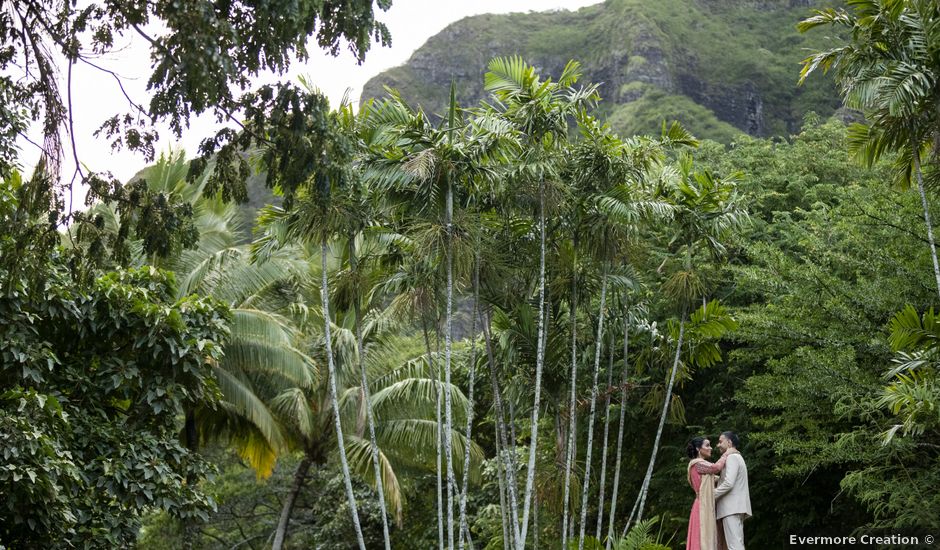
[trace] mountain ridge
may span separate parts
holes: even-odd
[[[809,0],[657,0],[610,0],[578,10],[471,16],[452,23],[420,47],[405,64],[386,71],[369,80],[363,88],[362,101],[383,96],[385,85],[398,90],[404,98],[432,113],[443,112],[451,79],[457,82],[458,100],[464,105],[474,105],[485,97],[482,88],[487,61],[496,56],[520,55],[546,75],[557,76],[570,58],[581,62],[584,82],[598,82],[603,100],[599,112],[622,134],[657,132],[662,119],[678,119],[699,136],[729,142],[742,132],[755,136],[788,135],[798,131],[807,112],[813,111],[828,117],[842,105],[830,79],[814,76],[804,87],[796,87],[800,60],[808,54],[802,50],[825,48],[826,38],[814,32],[803,36],[794,28],[797,21],[811,14],[811,8],[829,6],[835,3]]]

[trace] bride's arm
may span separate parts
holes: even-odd
[[[715,463],[711,463],[705,460],[703,460],[695,464],[695,467],[699,474],[719,474],[723,470],[728,455],[727,453],[723,456]]]

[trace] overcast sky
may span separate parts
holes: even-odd
[[[540,11],[565,9],[574,10],[600,2],[595,0],[394,0],[389,12],[378,12],[378,19],[387,25],[392,36],[392,46],[388,48],[373,48],[362,65],[357,65],[353,56],[345,50],[335,59],[312,46],[310,60],[303,64],[296,63],[284,78],[295,79],[299,75],[307,75],[336,105],[348,89],[351,99],[357,100],[366,81],[386,69],[405,63],[414,51],[450,23],[474,14]],[[123,151],[113,152],[106,140],[94,138],[93,133],[105,119],[119,112],[128,112],[127,103],[113,77],[88,66],[78,64],[73,69],[73,98],[76,141],[79,159],[92,171],[109,171],[124,182],[146,164],[145,160],[138,155]],[[149,100],[145,89],[150,70],[149,53],[143,41],[126,37],[114,53],[95,61],[123,76],[125,88],[136,101],[146,105]],[[157,151],[165,151],[172,147],[183,147],[191,156],[201,140],[220,127],[211,116],[194,120],[181,141],[177,142],[166,127],[160,129],[161,141]],[[38,149],[24,142],[21,147],[24,167],[30,171],[38,157]],[[62,172],[67,181],[74,169],[68,144]],[[76,189],[75,208],[81,208],[84,192]],[[271,81],[275,79],[269,76],[260,80]]]

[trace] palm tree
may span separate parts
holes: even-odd
[[[593,448],[593,435],[604,322],[606,313],[606,298],[611,266],[616,259],[625,257],[635,241],[642,221],[659,220],[670,217],[673,209],[669,204],[653,199],[640,200],[640,183],[656,156],[656,150],[650,148],[647,141],[623,141],[613,134],[608,125],[599,123],[595,118],[586,115],[579,117],[579,128],[583,139],[574,147],[571,166],[577,196],[571,222],[575,227],[590,226],[594,229],[584,240],[585,249],[601,264],[602,277],[589,416],[588,421],[584,481],[581,499],[579,550],[583,548],[587,518],[587,501],[590,489]],[[620,275],[612,281],[620,287],[632,286],[631,278]],[[566,487],[570,468],[570,462],[566,462]],[[572,365],[576,365],[574,347],[572,353]],[[573,429],[569,430],[569,441],[572,441]],[[568,457],[573,456],[573,450],[569,450]]]
[[[288,195],[290,210],[270,209],[261,216],[261,223],[269,227],[265,237],[256,243],[256,255],[262,259],[288,243],[319,243],[321,268],[320,281],[320,297],[324,331],[323,332],[329,380],[330,398],[341,468],[352,520],[360,548],[365,550],[355,497],[352,488],[338,401],[335,363],[332,351],[330,301],[327,261],[330,239],[337,234],[342,234],[349,217],[348,212],[349,204],[344,199],[357,180],[353,167],[353,156],[356,150],[354,138],[346,124],[345,108],[325,114],[321,111],[297,112],[291,116],[299,117],[294,125],[303,126],[312,124],[306,117],[313,117],[328,129],[304,143],[309,147],[297,156],[309,159],[311,166],[305,166],[304,181],[279,182],[291,186],[294,191]],[[316,92],[305,96],[311,101],[324,101]],[[274,149],[264,152],[267,156],[287,154]],[[277,146],[273,142],[268,148]]]
[[[219,440],[231,444],[262,478],[270,475],[278,454],[287,448],[281,427],[264,400],[264,394],[290,387],[308,388],[316,383],[318,372],[312,360],[301,348],[301,335],[287,313],[291,304],[279,290],[291,287],[303,279],[306,268],[304,262],[296,258],[293,250],[284,250],[262,262],[251,262],[249,248],[241,243],[247,234],[237,206],[204,193],[207,173],[192,184],[186,182],[188,164],[182,151],[161,154],[156,164],[141,171],[134,179],[145,183],[150,190],[169,201],[191,205],[199,238],[194,247],[161,259],[161,266],[174,271],[179,279],[178,298],[195,293],[214,297],[229,306],[233,315],[229,338],[223,359],[213,368],[223,399],[220,407],[200,407],[188,412],[187,437],[193,447],[201,440]],[[113,204],[95,204],[89,212],[106,220],[104,230],[116,234],[120,221]],[[143,263],[155,260],[138,255],[132,262]],[[131,248],[139,251],[140,247],[132,241]]]
[[[940,323],[932,308],[921,316],[913,306],[908,305],[905,309],[895,315],[889,323],[890,332],[889,341],[896,355],[894,360],[895,366],[886,373],[885,378],[891,382],[883,391],[878,403],[901,421],[885,432],[884,444],[890,443],[899,430],[903,436],[920,436],[940,428],[940,423],[930,411],[938,410],[938,393],[931,390],[937,380],[937,351],[940,347]]]
[[[573,87],[580,75],[580,65],[570,61],[556,82],[541,81],[534,68],[528,65],[519,57],[493,59],[489,64],[484,86],[499,102],[504,117],[513,123],[524,137],[526,145],[518,168],[539,184],[539,233],[540,237],[539,308],[536,371],[527,474],[523,503],[522,521],[515,546],[520,550],[525,547],[534,483],[536,451],[538,439],[538,419],[540,408],[541,383],[544,355],[543,334],[545,327],[545,180],[555,176],[558,155],[567,139],[568,119],[597,100],[596,86],[589,86],[576,91]]]
[[[429,323],[433,320],[435,333],[439,332],[439,318],[437,304],[439,300],[439,277],[435,267],[427,256],[417,254],[414,241],[400,235],[399,240],[409,252],[397,265],[395,271],[388,276],[382,286],[386,295],[393,296],[388,309],[393,312],[397,318],[420,319],[419,323],[430,368],[431,375],[436,385],[440,374],[438,353],[432,349],[429,332]],[[437,435],[435,446],[437,457],[435,472],[437,484],[436,492],[439,548],[444,548],[444,505],[442,477],[441,391],[435,391],[436,403],[435,412]]]
[[[616,455],[612,485],[611,503],[608,522],[608,529],[605,549],[610,550],[612,546],[615,533],[614,529],[618,496],[621,467],[623,436],[625,424],[626,403],[630,370],[630,332],[632,327],[651,332],[655,332],[652,326],[640,316],[645,316],[645,304],[630,304],[628,296],[623,305],[623,365],[621,373],[620,390],[620,405]]]
[[[412,110],[397,94],[375,107],[371,120],[389,136],[384,143],[388,146],[379,150],[379,157],[371,159],[375,166],[370,180],[381,189],[390,190],[411,197],[411,206],[435,209],[443,197],[446,277],[444,345],[444,383],[449,386],[451,379],[453,298],[455,282],[454,263],[455,257],[454,196],[456,191],[467,197],[478,182],[490,178],[494,172],[494,166],[513,145],[511,128],[494,117],[484,115],[466,122],[456,100],[456,86],[452,83],[447,117],[436,127],[421,110]],[[446,494],[447,543],[449,548],[454,547],[454,495],[461,493],[454,474],[454,460],[450,450],[454,421],[450,396],[444,393],[444,425],[442,431],[447,481]],[[432,233],[432,249],[437,247]]]
[[[602,456],[601,457],[601,468],[598,486],[598,509],[595,533],[594,538],[600,542],[604,516],[608,450],[609,444],[609,430],[610,414],[611,394],[613,387],[613,381],[615,340],[611,331],[611,337],[609,338],[607,380],[604,395],[604,408],[603,435],[601,445]]]
[[[679,158],[678,169],[663,165],[653,195],[668,199],[675,207],[670,244],[675,250],[674,254],[681,259],[681,265],[664,283],[663,290],[678,302],[680,322],[672,335],[675,342],[675,353],[666,388],[664,402],[649,463],[638,498],[637,522],[642,520],[645,502],[679,366],[691,306],[699,296],[705,296],[705,286],[693,264],[693,257],[696,250],[703,247],[716,258],[724,254],[725,247],[722,241],[748,220],[747,213],[738,204],[733,183],[735,175],[723,180],[706,171],[693,173],[691,157],[684,155]],[[708,304],[699,309],[705,316],[710,312]]]
[[[471,319],[469,367],[468,394],[468,411],[464,440],[471,441],[474,405],[474,392],[476,369],[477,322],[479,318],[480,260],[479,243],[476,247],[477,253],[474,263],[473,276],[473,302],[471,308]],[[464,544],[464,533],[469,543],[470,535],[469,527],[467,523],[466,505],[469,486],[469,471],[470,455],[468,446],[464,456],[463,478],[459,504],[459,527],[461,535],[458,539],[458,549],[463,550]]]
[[[940,143],[937,104],[940,98],[940,6],[931,0],[902,0],[887,2],[872,0],[852,1],[853,12],[832,8],[815,11],[815,15],[802,21],[797,27],[803,32],[822,26],[836,26],[848,30],[852,40],[847,44],[811,55],[803,61],[800,84],[816,69],[834,70],[846,104],[863,112],[868,123],[851,125],[848,138],[850,150],[869,167],[887,153],[898,153],[895,163],[897,170],[896,183],[907,189],[914,174],[920,196],[937,287],[940,294],[940,270],[922,168],[922,156]]]
[[[386,550],[391,550],[386,504],[382,485],[381,464],[376,438],[370,390],[365,364],[365,349],[363,340],[362,319],[363,289],[371,286],[364,275],[357,252],[357,241],[365,239],[364,231],[368,226],[376,221],[377,208],[368,188],[361,178],[355,178],[343,202],[348,206],[344,209],[345,219],[343,224],[345,228],[350,279],[345,287],[349,289],[347,301],[351,301],[354,315],[354,328],[357,344],[357,355],[360,374],[360,400],[369,432],[376,488],[383,524],[383,539]],[[353,114],[351,106],[344,103],[339,110],[339,121],[345,131],[350,134],[361,136],[367,132],[367,125]],[[369,113],[367,109],[361,118],[366,118]]]
[[[356,425],[365,413],[365,399],[361,387],[361,368],[365,367],[371,390],[370,400],[373,411],[374,433],[367,440],[361,430],[344,431],[344,451],[348,457],[349,471],[383,492],[391,514],[401,524],[404,499],[398,471],[434,470],[433,453],[428,452],[438,438],[433,412],[441,392],[450,392],[459,421],[466,416],[468,401],[456,386],[443,386],[433,375],[433,356],[425,354],[396,363],[406,342],[395,335],[401,327],[393,320],[394,312],[373,310],[370,315],[359,317],[359,331],[354,303],[349,303],[346,288],[352,281],[342,276],[348,265],[344,256],[348,251],[348,243],[340,239],[329,244],[325,263],[322,258],[322,247],[311,244],[293,252],[308,261],[312,274],[303,290],[306,297],[322,291],[323,265],[328,271],[327,279],[341,282],[332,287],[330,303],[346,304],[349,309],[333,311],[325,321],[323,309],[307,308],[304,324],[305,330],[312,331],[329,323],[331,336],[328,352],[325,338],[311,337],[322,342],[318,352],[310,354],[323,363],[334,357],[335,385],[322,380],[310,389],[295,387],[266,398],[285,430],[289,447],[303,451],[275,533],[275,546],[280,547],[285,543],[293,505],[306,480],[310,467],[327,463],[331,446],[339,457],[338,444],[330,442],[330,423],[335,427],[337,415],[332,406],[335,388],[341,425]],[[471,452],[470,475],[476,481],[483,451],[458,434],[452,442],[453,453]],[[268,240],[279,226],[269,220],[277,212],[282,218],[291,219],[285,212],[269,207],[262,216],[269,231],[259,242],[262,247],[271,245]],[[380,471],[375,472],[373,454],[378,451]],[[377,245],[367,244],[362,249],[368,250]]]

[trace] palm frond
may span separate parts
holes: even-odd
[[[360,437],[350,434],[344,434],[345,449],[350,470],[373,487],[373,490],[377,488],[372,452],[373,447],[369,441]],[[401,528],[402,522],[405,497],[393,467],[388,458],[379,448],[379,459],[383,490],[386,502],[394,516],[396,524]]]
[[[271,410],[279,417],[299,432],[303,436],[311,439],[315,437],[317,424],[311,402],[300,388],[288,388],[277,395],[270,402]]]

